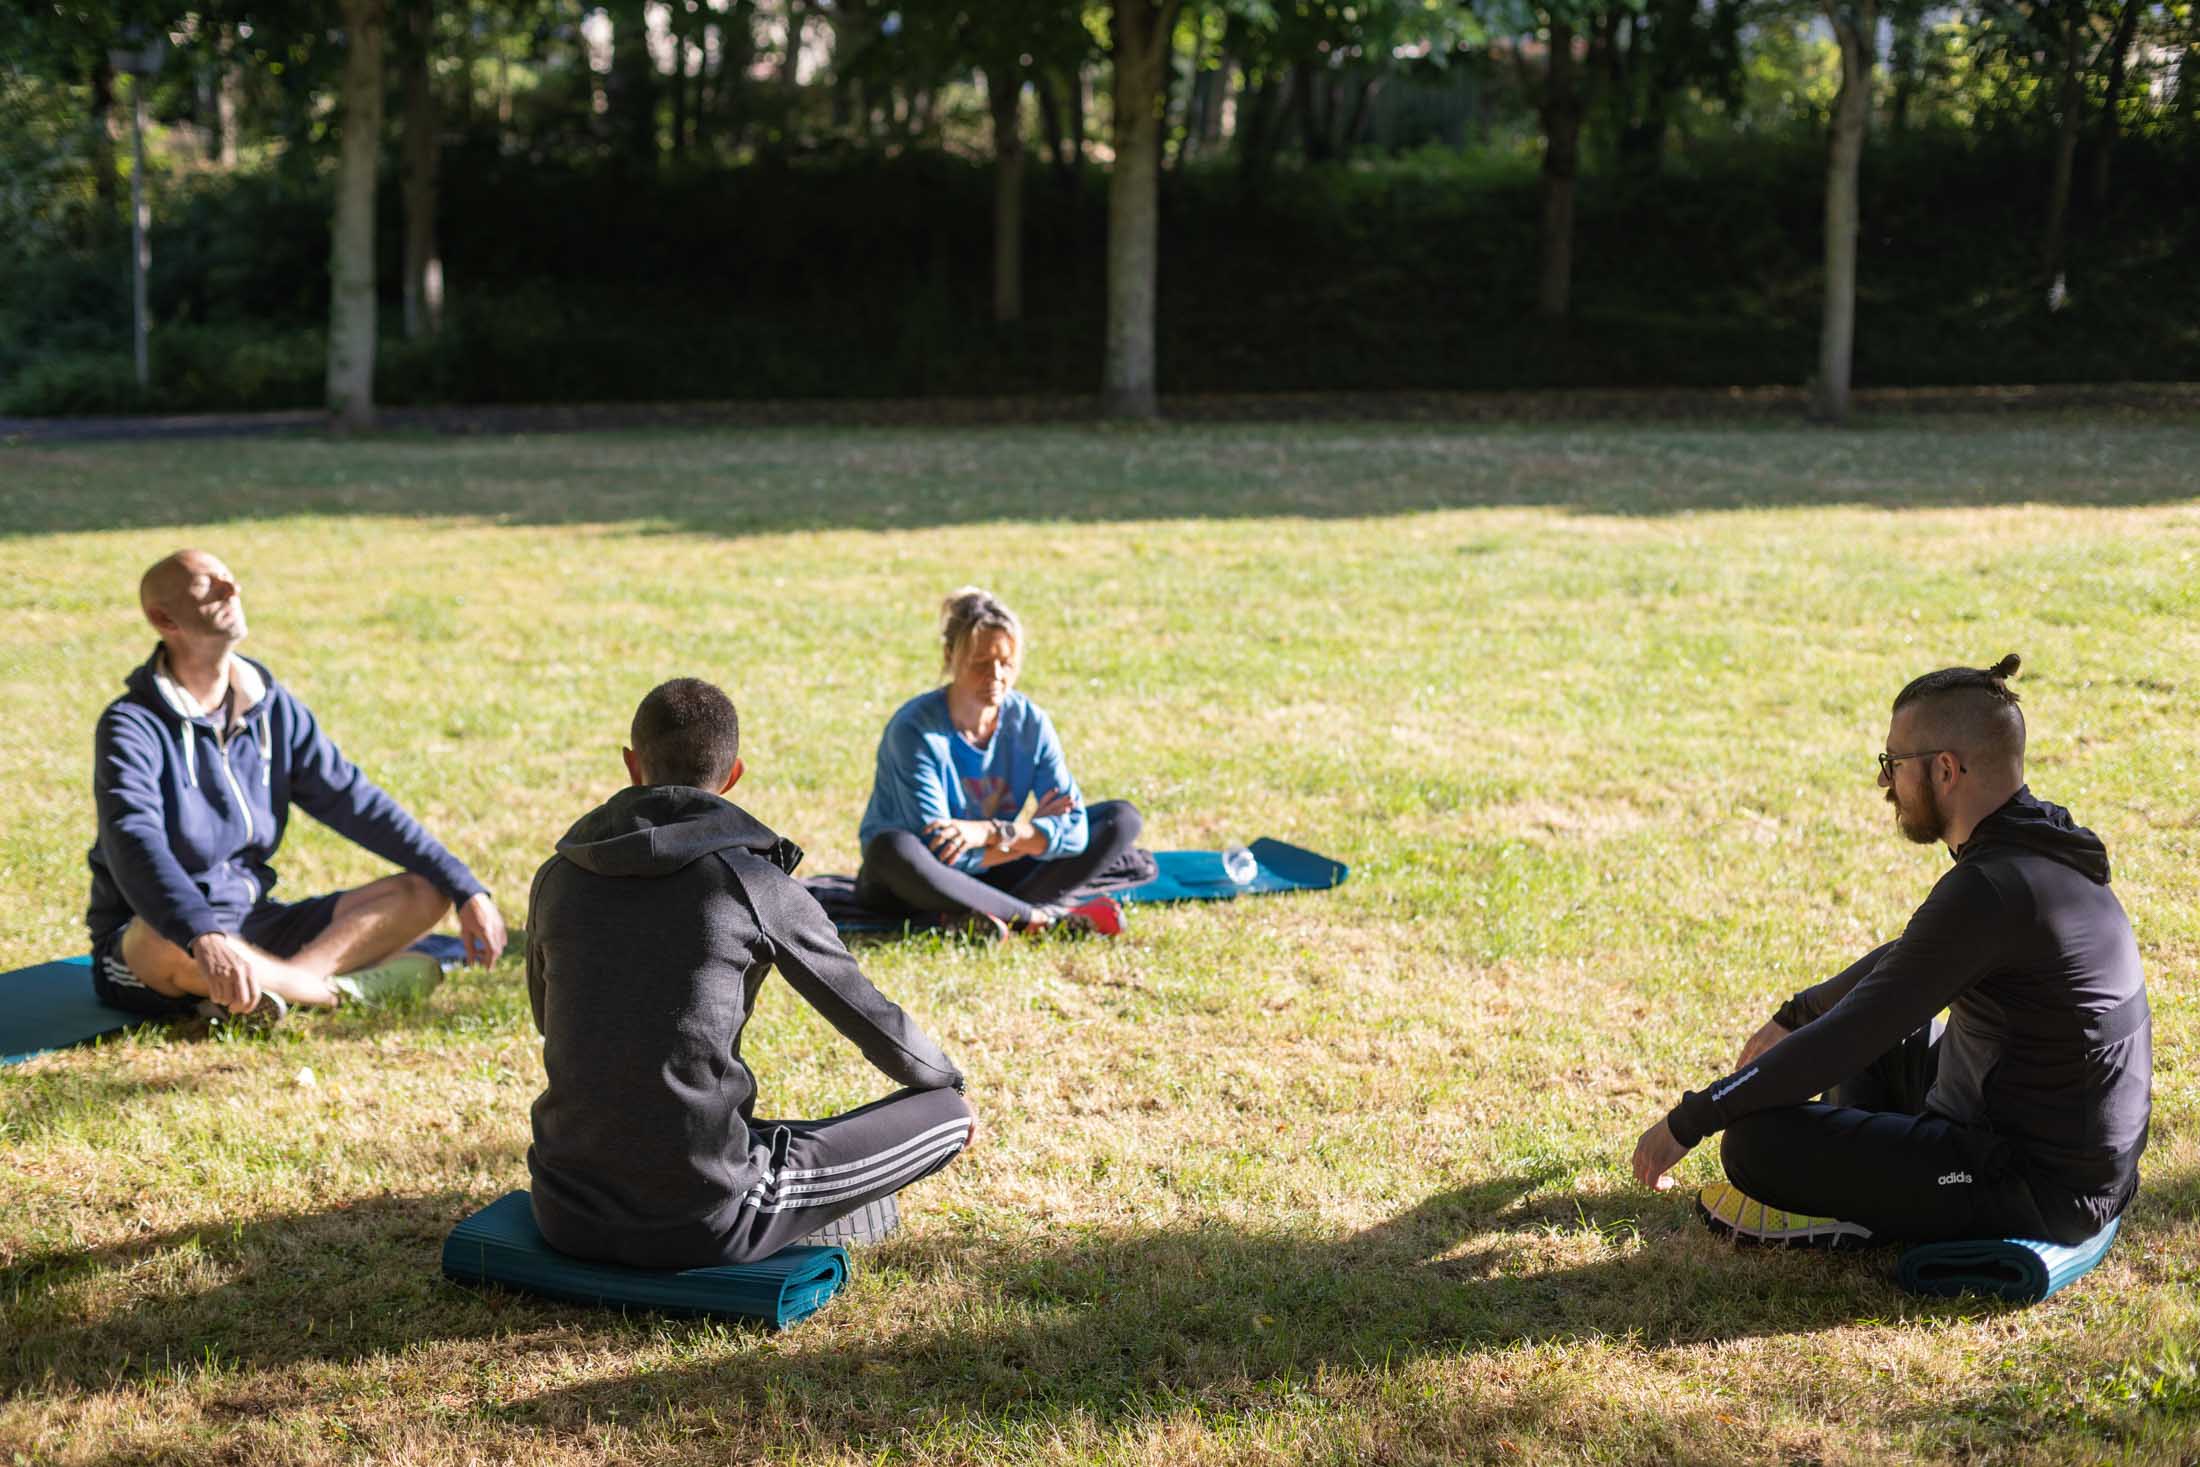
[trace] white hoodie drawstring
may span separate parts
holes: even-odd
[[[188,718],[182,722],[185,761],[189,786],[195,790],[198,786],[195,763],[195,741],[192,722]]]
[[[259,721],[259,737],[262,766],[261,774],[263,788],[268,787],[270,782],[271,750],[268,715],[263,708]]]

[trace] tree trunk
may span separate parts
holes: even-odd
[[[1898,138],[1908,131],[1909,113],[1919,80],[1920,61],[1919,52],[1923,28],[1923,7],[1915,0],[1898,0],[1892,7],[1889,68],[1892,87],[1888,120],[1890,133]]]
[[[2106,210],[2110,196],[2112,158],[2120,128],[2119,110],[2121,94],[2127,78],[2127,63],[2141,9],[2141,0],[2126,0],[2110,42],[2109,70],[2098,127],[2093,161],[2092,198],[2095,211]]]
[[[2082,23],[2085,13],[2083,0],[2073,0],[2064,6],[2062,75],[2058,98],[2059,118],[2045,229],[2042,242],[2042,273],[2050,292],[2064,273],[2068,208],[2072,190],[2077,148],[2083,122],[2083,89],[2084,55]]]
[[[1084,67],[1080,64],[1072,69],[1068,79],[1068,126],[1074,166],[1077,173],[1081,175],[1087,162],[1087,143],[1088,93],[1089,79]]]
[[[1358,83],[1353,106],[1337,144],[1337,152],[1340,157],[1349,155],[1362,139],[1373,100],[1379,88],[1381,78],[1372,72]]]
[[[375,206],[377,163],[383,116],[384,0],[343,0],[345,53],[342,76],[342,128],[332,233],[330,326],[328,335],[327,402],[336,428],[348,430],[370,427],[374,418],[373,382],[376,343]]]
[[[983,71],[992,123],[995,161],[993,279],[993,320],[1006,325],[1020,321],[1023,313],[1022,258],[1024,155],[1020,124],[1021,80],[1013,57],[989,66]]]
[[[1570,301],[1575,187],[1582,104],[1576,81],[1572,26],[1553,17],[1549,29],[1550,37],[1541,113],[1546,145],[1541,174],[1541,263],[1539,275],[1538,314],[1548,321],[1564,321],[1570,312]]]
[[[691,115],[690,110],[689,82],[687,73],[688,47],[680,11],[675,8],[672,32],[672,71],[669,79],[671,102],[670,152],[676,158],[683,156],[687,146]]]
[[[1842,79],[1833,120],[1825,198],[1825,280],[1819,372],[1814,394],[1813,415],[1831,424],[1845,421],[1848,411],[1853,359],[1860,169],[1870,107],[1876,24],[1873,0],[1822,0],[1840,48]]]
[[[407,34],[403,55],[403,176],[404,236],[403,321],[406,338],[415,339],[434,334],[441,328],[443,300],[442,266],[437,245],[437,183],[439,167],[438,118],[430,70],[434,24],[434,0],[407,0],[405,18]]]
[[[215,93],[215,110],[220,139],[217,161],[223,170],[234,170],[238,165],[239,124],[238,119],[239,87],[239,70],[232,57],[233,33],[225,29],[218,59]]]
[[[778,82],[790,90],[799,84],[799,60],[807,16],[802,0],[786,0],[786,14],[782,57]]]
[[[612,22],[612,58],[606,89],[610,128],[616,149],[633,163],[654,164],[658,148],[656,116],[657,99],[656,69],[648,49],[647,0],[611,0],[604,7]]]
[[[104,59],[90,69],[91,94],[90,145],[98,210],[99,228],[103,233],[114,230],[118,215],[117,159],[113,128],[115,71]]]
[[[1236,65],[1226,49],[1222,54],[1219,67],[1214,74],[1216,79],[1209,105],[1203,112],[1201,143],[1203,152],[1225,143],[1223,121],[1231,100]]]
[[[1046,154],[1050,161],[1058,182],[1066,191],[1074,184],[1076,167],[1061,113],[1061,99],[1057,96],[1048,72],[1043,68],[1033,68],[1033,83]]]
[[[1117,418],[1151,418],[1157,414],[1155,343],[1158,255],[1158,198],[1160,107],[1178,0],[1116,0],[1112,7],[1115,153],[1109,198],[1107,318],[1102,390],[1104,414]]]

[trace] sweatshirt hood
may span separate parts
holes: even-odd
[[[156,646],[146,661],[133,669],[124,679],[126,689],[141,702],[174,718],[178,723],[199,723],[210,728],[215,727],[213,714],[199,711],[192,699],[170,675],[165,646]],[[272,686],[272,675],[262,666],[240,654],[230,653],[230,678],[237,694],[236,707],[238,718],[248,720],[259,714]]]
[[[627,787],[577,821],[557,844],[556,853],[592,874],[613,877],[655,877],[671,874],[706,856],[723,851],[743,851],[761,857],[790,875],[803,856],[801,850],[730,801],[696,788],[681,786]]]
[[[2110,881],[2110,861],[2103,842],[2093,831],[2078,825],[2064,807],[2037,799],[2023,786],[2008,801],[1976,826],[1971,838],[1957,854],[1958,861],[1991,847],[2014,846],[2051,858],[2106,886]]]

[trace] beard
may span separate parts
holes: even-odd
[[[1938,801],[1936,792],[1929,779],[1920,781],[1920,796],[1914,803],[1899,799],[1891,786],[1886,795],[1887,801],[1895,807],[1898,829],[1905,838],[1915,844],[1931,844],[1943,840],[1948,824],[1948,820]]]

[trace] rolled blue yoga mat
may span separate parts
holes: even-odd
[[[2027,1305],[2043,1301],[2101,1263],[2120,1228],[2120,1218],[2092,1238],[2078,1244],[2061,1245],[2039,1240],[1966,1240],[1917,1245],[1906,1249],[1897,1264],[1900,1286],[1913,1293],[1941,1298],[1971,1293]]]
[[[544,1240],[534,1220],[528,1191],[512,1191],[455,1226],[442,1251],[442,1272],[465,1285],[492,1283],[568,1302],[685,1315],[731,1316],[758,1319],[780,1329],[801,1321],[823,1307],[847,1280],[849,1269],[845,1249],[829,1246],[797,1246],[754,1263],[679,1270],[649,1270],[586,1261],[557,1252]]]

